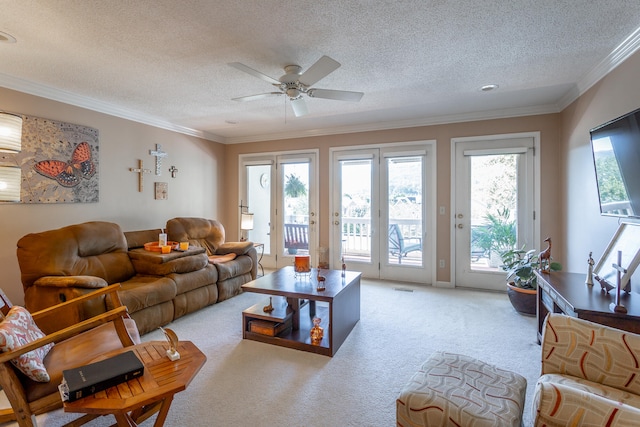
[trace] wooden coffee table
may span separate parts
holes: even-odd
[[[324,355],[332,356],[336,353],[360,318],[360,285],[361,273],[347,271],[344,278],[340,270],[322,270],[322,275],[326,278],[324,291],[317,291],[317,270],[313,268],[311,274],[304,277],[296,277],[293,266],[288,266],[273,273],[257,279],[242,286],[244,291],[286,298],[286,304],[279,298],[273,298],[274,310],[269,313],[262,310],[270,301],[257,304],[243,311],[243,338]],[[271,336],[251,331],[250,322],[255,320],[276,323],[291,323],[291,327],[276,336]],[[322,319],[320,326],[324,329],[324,338],[317,345],[311,342],[310,331],[313,326],[312,319],[316,316]]]
[[[68,425],[79,425],[99,416],[111,414],[115,416],[118,426],[125,427],[136,426],[158,411],[158,415],[153,426],[158,427],[163,426],[174,395],[179,392],[184,390],[199,371],[206,361],[206,357],[191,341],[179,341],[178,348],[181,358],[174,362],[170,360],[165,353],[169,346],[166,341],[151,341],[105,354],[100,359],[110,357],[125,351],[133,350],[146,367],[142,376],[87,397],[71,402],[64,402],[64,412],[85,413],[86,415]]]

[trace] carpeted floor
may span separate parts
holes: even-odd
[[[323,426],[372,426],[389,427],[395,425],[395,400],[400,390],[426,358],[435,350],[466,354],[519,373],[527,378],[528,384],[523,426],[531,426],[531,402],[534,385],[540,370],[540,347],[536,341],[536,318],[521,316],[514,311],[506,294],[456,289],[443,289],[380,281],[362,280],[361,319],[336,355],[332,358],[241,339],[241,311],[258,302],[269,302],[264,296],[246,293],[184,317],[169,325],[182,340],[192,340],[208,357],[207,363],[186,391],[176,395],[165,426]],[[75,417],[60,410],[38,417],[38,426],[57,427]],[[105,426],[113,424],[113,417],[103,417],[88,425]],[[157,330],[144,336],[143,340],[164,339]],[[142,425],[152,425],[153,418]]]

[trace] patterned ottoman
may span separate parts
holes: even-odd
[[[397,427],[423,426],[520,426],[525,399],[526,387],[526,379],[519,374],[504,370],[467,356],[436,351],[423,365],[401,392],[396,402]]]

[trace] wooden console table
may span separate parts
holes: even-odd
[[[586,274],[560,272],[542,273],[536,270],[535,274],[538,278],[537,305],[538,339],[541,343],[542,329],[546,315],[550,312],[559,313],[635,333],[640,333],[640,294],[635,293],[627,294],[623,292],[621,296],[621,304],[627,308],[627,314],[615,313],[610,310],[610,304],[615,301],[615,289],[608,294],[601,290],[600,284],[596,282],[592,287],[585,284]]]

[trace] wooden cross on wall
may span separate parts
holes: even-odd
[[[156,144],[156,150],[149,150],[149,154],[156,157],[155,168],[155,175],[161,175],[161,168],[162,158],[167,157],[168,155],[169,154],[163,151],[162,152],[162,148],[161,144]]]
[[[144,169],[143,164],[143,160],[138,160],[138,168],[132,168],[128,169],[132,172],[140,174],[139,175],[138,179],[139,183],[139,192],[143,192],[143,186],[144,180],[143,182],[144,174],[147,173],[151,173],[151,171],[147,169]]]

